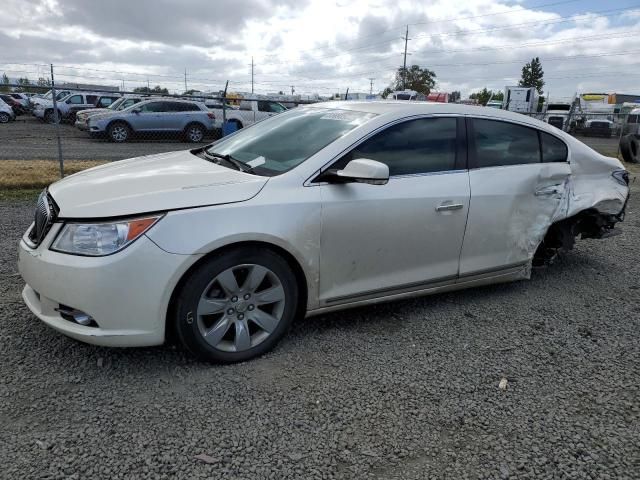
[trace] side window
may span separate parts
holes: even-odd
[[[98,96],[96,95],[87,95],[86,98],[86,103],[89,104],[93,104],[95,105],[98,99]]]
[[[155,113],[164,112],[168,111],[168,105],[165,105],[169,102],[151,102],[146,104],[141,107],[141,111],[147,113]]]
[[[269,107],[269,102],[263,101],[258,101],[258,111],[263,112],[271,112],[270,105]]]
[[[73,96],[72,96],[68,99],[68,103],[73,104],[82,104],[83,102],[83,100],[82,95],[75,95]]]
[[[456,131],[457,119],[452,117],[441,118],[415,119],[391,126],[375,135],[359,145],[338,161],[334,168],[343,168],[352,159],[365,158],[379,161],[388,165],[390,176],[445,171],[455,169],[456,157]]]
[[[98,105],[101,107],[107,107],[112,104],[114,99],[111,97],[101,97],[98,102]]]
[[[286,111],[286,108],[285,108],[280,104],[276,102],[268,102],[269,104],[269,111],[273,112],[274,113],[280,113]]]
[[[499,121],[479,119],[473,119],[473,134],[475,145],[475,166],[480,168],[484,167],[503,166],[536,163],[541,162],[541,154],[537,130],[515,124]]]
[[[628,118],[627,122],[631,124],[635,124],[638,123],[638,115],[632,114],[634,115],[629,115]]]
[[[132,99],[128,99],[130,100],[126,100],[120,105],[119,110],[121,110],[129,107],[137,103],[136,100]]]
[[[567,162],[568,150],[564,142],[557,138],[549,134],[540,131],[542,151],[542,161],[547,163],[552,162]]]

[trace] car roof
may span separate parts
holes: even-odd
[[[548,124],[523,114],[500,109],[469,105],[436,102],[418,101],[374,100],[365,101],[338,101],[322,102],[310,105],[311,108],[328,108],[358,111],[380,115],[388,114],[400,117],[414,115],[447,114],[465,115],[479,117],[489,117],[493,119],[529,124],[538,128],[543,127],[547,129]]]

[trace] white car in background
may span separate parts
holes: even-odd
[[[629,191],[627,173],[618,159],[605,157],[551,125],[508,111],[451,104],[407,102],[336,102],[300,107],[255,124],[205,147],[120,161],[78,173],[51,185],[38,198],[34,220],[19,245],[19,270],[26,283],[22,297],[32,312],[49,326],[75,339],[104,346],[141,346],[162,344],[169,337],[177,338],[191,353],[209,361],[230,362],[247,360],[270,350],[285,334],[294,319],[365,304],[529,278],[532,265],[551,260],[559,249],[573,247],[574,237],[603,238],[615,234],[614,225],[623,219]]]
[[[15,120],[16,116],[15,113],[11,107],[0,98],[0,123],[7,123],[10,121]]]

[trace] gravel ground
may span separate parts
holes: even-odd
[[[183,142],[177,137],[158,137],[154,139],[136,140],[122,144],[115,144],[103,139],[91,139],[86,132],[81,131],[68,123],[60,125],[63,158],[69,160],[119,160],[139,156],[185,149],[194,147],[194,145]],[[0,125],[0,160],[20,160],[24,159],[57,160],[57,143],[54,125],[49,125],[30,115],[21,115],[16,122]],[[618,138],[587,137],[577,136],[580,140],[605,155],[616,156],[618,147]],[[209,143],[214,138],[207,138]]]
[[[636,188],[621,235],[604,241],[586,240],[547,269],[535,271],[531,281],[494,286],[337,313],[297,322],[290,336],[272,353],[249,363],[230,366],[212,366],[194,361],[178,349],[169,347],[120,350],[88,346],[59,335],[39,322],[20,301],[21,278],[16,275],[16,243],[30,221],[32,206],[24,203],[0,204],[3,221],[0,250],[0,477],[10,479],[42,478],[137,479],[151,478],[298,479],[425,479],[429,478],[640,479],[640,265],[640,192]],[[507,379],[506,391],[498,388],[502,378]]]

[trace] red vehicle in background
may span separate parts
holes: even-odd
[[[449,103],[449,93],[443,92],[430,92],[427,97],[427,101],[437,102],[442,103]]]

